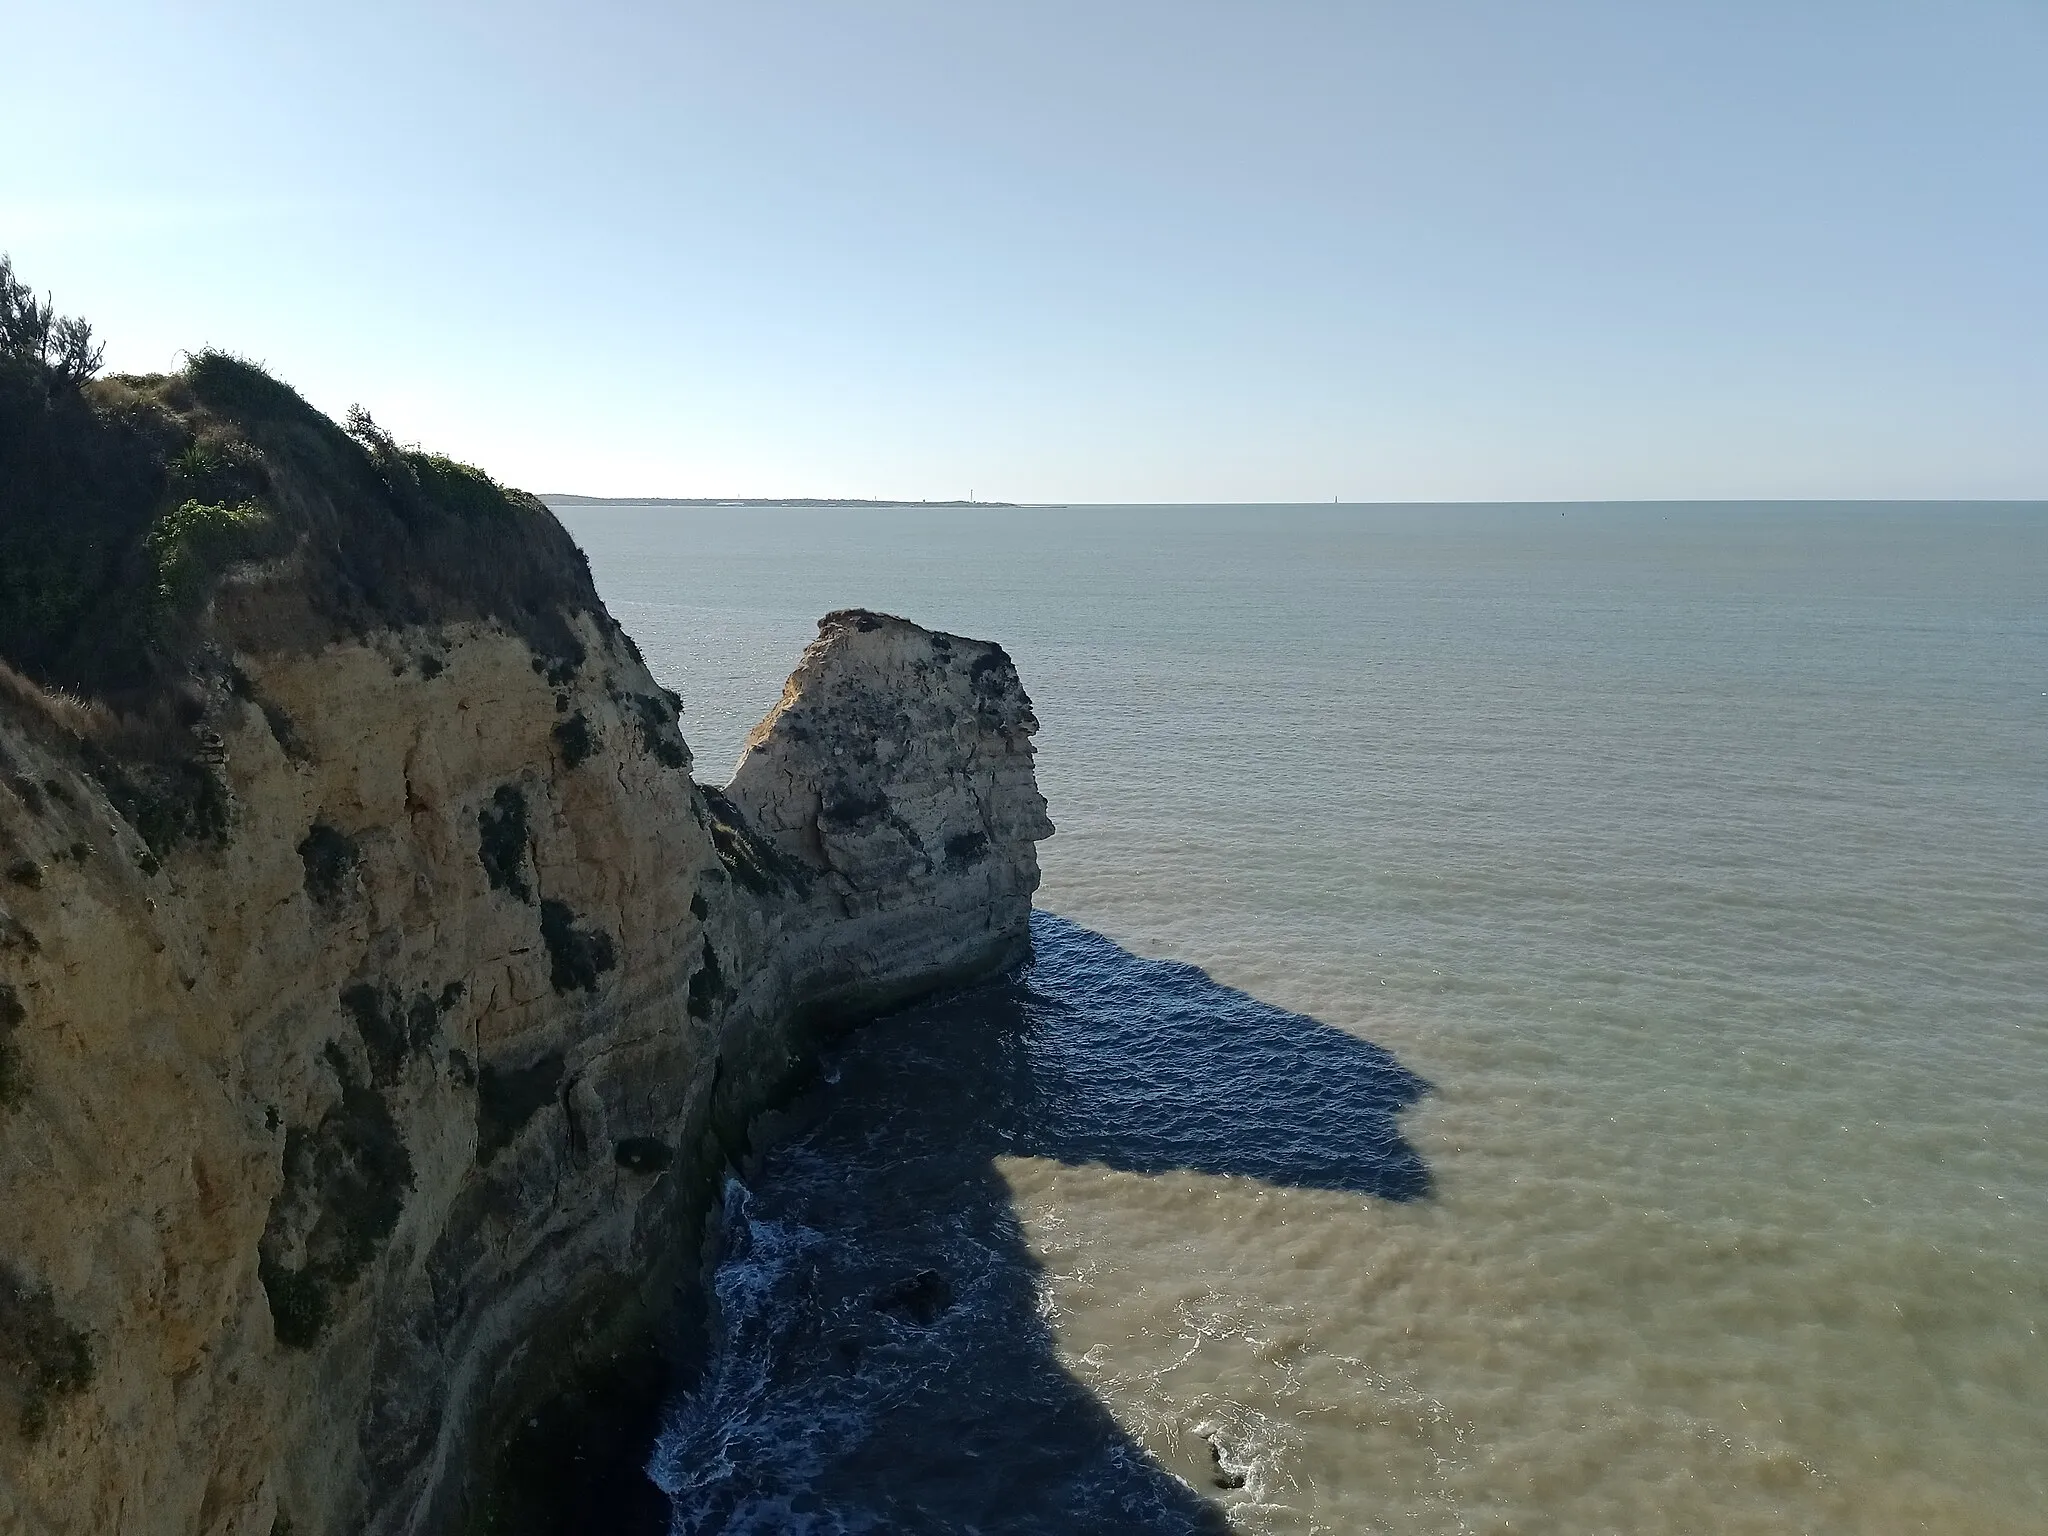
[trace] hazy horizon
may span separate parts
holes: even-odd
[[[24,152],[0,165],[0,243],[26,280],[99,327],[115,369],[159,371],[209,344],[258,359],[334,414],[360,400],[394,431],[525,485],[581,485],[581,492],[1129,503],[1698,499],[2042,499],[2048,479],[2048,8],[2015,0],[1950,5],[1382,6],[1055,3],[1023,10],[919,3],[389,5],[313,13],[227,0],[198,12],[88,0],[11,18],[18,58],[91,61],[88,111],[74,70],[25,69],[0,101],[0,126]]]
[[[1006,501],[926,497],[864,497],[747,495],[595,494],[576,492],[531,492],[544,502],[600,506],[655,506],[712,507],[736,505],[789,506],[801,504],[890,507],[969,506],[1016,510],[1081,508],[1118,509],[1357,506],[1362,508],[1556,506],[1560,507],[1677,506],[1987,506],[2048,507],[2048,496],[1931,497],[1927,496],[1803,497],[1525,497],[1298,500],[1194,500],[1110,501],[1085,497],[1061,501]]]

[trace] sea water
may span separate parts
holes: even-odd
[[[2048,508],[2038,505],[1652,505],[972,509],[565,509],[607,601],[684,704],[700,778],[719,781],[826,610],[860,604],[1005,644],[1038,708],[1041,783],[1060,831],[1043,847],[1035,965],[1004,983],[852,1036],[750,1184],[729,1187],[711,1362],[674,1408],[651,1471],[672,1492],[679,1531],[2039,1532],[2048,1526]]]

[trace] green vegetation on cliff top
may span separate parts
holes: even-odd
[[[580,552],[540,501],[501,486],[480,470],[398,443],[358,408],[339,425],[253,363],[214,350],[197,353],[174,375],[96,377],[100,353],[85,322],[57,317],[0,259],[0,660],[39,685],[103,703],[117,716],[157,713],[187,690],[194,659],[209,640],[246,648],[295,648],[393,626],[493,619],[524,635],[541,656],[581,654],[564,618],[578,611],[600,612]]]
[[[0,255],[0,699],[28,706],[70,739],[158,857],[180,842],[223,842],[232,813],[210,745],[208,719],[228,691],[253,700],[234,656],[307,650],[379,630],[484,620],[522,636],[551,676],[579,666],[584,652],[570,619],[587,612],[610,628],[581,553],[545,505],[470,466],[399,443],[358,406],[338,424],[249,360],[202,350],[174,374],[97,376],[101,353],[88,325],[37,299]],[[297,745],[291,722],[266,705],[265,716],[289,752]]]

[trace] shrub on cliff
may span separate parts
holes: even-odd
[[[17,278],[10,257],[0,252],[0,353],[14,366],[31,374],[48,392],[73,391],[100,370],[105,344],[94,341],[90,324],[79,317],[58,317],[48,296],[39,302],[31,289]]]
[[[344,416],[344,430],[366,451],[388,490],[416,516],[451,515],[468,520],[510,519],[518,514],[511,494],[481,469],[414,447],[402,446],[357,403]]]
[[[254,501],[231,507],[189,499],[157,519],[143,539],[157,575],[155,597],[162,608],[187,607],[200,596],[211,572],[250,550],[266,519]]]

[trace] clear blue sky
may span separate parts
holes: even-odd
[[[1125,0],[1032,3],[260,4],[70,1],[9,9],[0,115],[0,250],[108,336],[115,367],[162,370],[205,343],[259,358],[331,412],[359,399],[393,430],[537,490],[1167,501],[1752,496],[2048,496],[2048,2],[2033,0],[1556,4]]]

